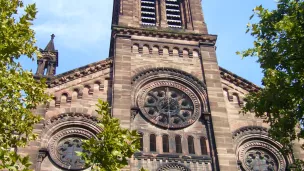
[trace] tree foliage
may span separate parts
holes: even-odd
[[[83,140],[83,144],[82,145],[85,152],[81,152],[77,153],[85,160],[87,166],[91,166],[93,171],[118,171],[122,168],[128,165],[128,160],[135,152],[139,151],[140,146],[139,135],[135,130],[131,131],[128,129],[124,129],[120,127],[120,123],[118,119],[111,117],[109,110],[109,103],[99,100],[97,107],[98,107],[97,112],[100,116],[98,125],[101,127],[102,131],[96,135],[96,138],[92,138],[87,140]]]
[[[34,31],[30,28],[37,12],[35,4],[29,5],[24,8],[22,1],[18,0],[0,0],[0,113],[0,170],[21,170],[25,171],[29,170],[30,163],[28,156],[22,156],[17,153],[17,147],[24,147],[28,141],[35,139],[36,135],[33,132],[33,125],[39,122],[40,118],[32,113],[32,110],[39,104],[46,102],[49,98],[45,93],[46,84],[42,81],[36,81],[33,77],[32,72],[24,70],[20,64],[16,61],[21,57],[25,56],[33,60],[38,52],[35,44]],[[21,9],[24,9],[24,13],[21,15],[17,12]]]
[[[264,75],[262,80],[263,88],[257,92],[251,92],[246,99],[247,103],[243,109],[243,113],[254,111],[257,117],[267,117],[266,121],[270,124],[270,136],[279,142],[284,146],[283,152],[292,152],[292,143],[296,140],[303,139],[304,135],[304,0],[278,0],[277,7],[273,10],[265,9],[262,5],[255,8],[254,13],[250,19],[254,18],[258,22],[249,23],[247,32],[250,32],[255,39],[253,47],[239,53],[244,57],[252,56],[258,58],[257,62],[259,63]]]

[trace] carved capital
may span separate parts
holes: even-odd
[[[133,121],[139,112],[139,108],[137,107],[132,107],[131,110],[131,121]]]
[[[38,153],[37,160],[37,162],[41,163],[47,155],[48,153],[47,149],[40,149]]]
[[[202,116],[206,124],[209,124],[207,125],[211,124],[211,117],[210,113],[207,114],[203,113]]]

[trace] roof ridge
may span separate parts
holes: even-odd
[[[240,87],[245,89],[246,91],[251,92],[255,92],[261,89],[262,88],[258,86],[250,81],[239,76],[235,74],[230,71],[219,66],[221,78],[222,78]]]
[[[49,88],[51,88],[65,83],[90,74],[93,73],[106,69],[112,66],[113,61],[112,58],[106,58],[106,59],[89,64],[84,66],[73,69],[50,78],[49,77],[48,84]]]

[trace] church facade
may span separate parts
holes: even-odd
[[[218,66],[215,45],[217,36],[208,33],[202,11],[201,0],[114,0],[111,42],[109,53],[109,58],[57,75],[55,70],[58,66],[58,53],[54,45],[54,35],[46,48],[41,51],[43,57],[37,61],[38,67],[35,77],[46,77],[48,81],[48,92],[54,95],[54,99],[48,104],[39,107],[35,112],[44,118],[43,122],[35,126],[35,131],[40,137],[19,152],[31,155],[33,167],[36,171],[89,170],[74,152],[81,150],[81,140],[95,136],[101,130],[96,123],[96,105],[98,98],[110,103],[113,117],[119,118],[122,127],[138,131],[141,136],[141,151],[134,154],[125,170],[137,171],[142,167],[152,171],[253,171],[285,171],[293,162],[295,158],[303,159],[304,155],[300,149],[300,145],[296,142],[294,146],[294,154],[284,155],[280,152],[281,145],[269,137],[267,131],[269,126],[260,119],[255,118],[253,114],[242,115],[238,113],[244,104],[244,96],[250,92],[259,90],[258,86]]]

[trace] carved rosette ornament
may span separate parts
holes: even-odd
[[[164,128],[173,129],[177,129],[186,127],[192,124],[200,117],[201,109],[201,105],[199,99],[193,91],[189,88],[178,82],[174,81],[166,81],[163,80],[151,82],[143,87],[140,91],[137,102],[140,110],[145,117],[152,123],[156,125]]]

